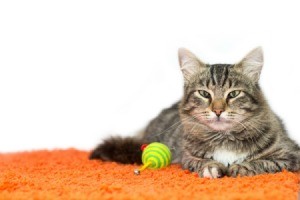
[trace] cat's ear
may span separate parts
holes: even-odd
[[[206,65],[200,60],[192,53],[188,50],[184,48],[179,48],[178,53],[180,67],[184,77],[185,81],[187,81],[196,73],[197,73],[201,72],[206,69]]]
[[[236,64],[234,68],[238,71],[246,75],[254,82],[258,82],[263,65],[263,51],[261,47],[257,47],[251,51],[237,64]]]

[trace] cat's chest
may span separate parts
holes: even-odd
[[[234,151],[221,148],[219,149],[215,149],[212,155],[213,159],[219,162],[224,164],[225,166],[230,165],[235,162],[238,163],[239,163],[243,162],[246,157],[247,157],[247,153],[239,153]]]

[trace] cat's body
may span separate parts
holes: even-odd
[[[223,64],[211,65],[205,64],[188,51],[183,49],[179,50],[179,59],[185,82],[183,99],[171,107],[162,111],[160,115],[152,120],[140,137],[132,138],[112,138],[99,145],[91,155],[91,159],[111,160],[124,163],[140,163],[141,152],[138,147],[143,143],[148,143],[157,141],[166,144],[172,150],[172,163],[180,163],[184,169],[197,172],[202,177],[218,178],[227,175],[231,176],[244,175],[252,175],[278,172],[284,169],[292,171],[300,170],[300,148],[294,141],[289,138],[281,121],[269,107],[258,84],[259,77],[263,62],[262,51],[258,48],[251,52],[240,62],[234,65],[227,65]]]

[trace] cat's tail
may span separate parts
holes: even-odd
[[[112,137],[105,140],[94,149],[91,153],[89,157],[89,159],[99,159],[105,161],[113,161],[126,164],[131,164],[135,163],[138,164],[142,164],[142,158],[141,160],[142,152],[141,147],[143,143],[144,142],[140,139],[129,137],[124,138],[118,137]]]

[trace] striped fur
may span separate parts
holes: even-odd
[[[275,173],[283,170],[296,171],[300,170],[300,149],[296,142],[290,139],[281,120],[270,108],[261,90],[258,82],[263,62],[262,50],[258,48],[249,53],[238,64],[220,64],[208,65],[201,61],[192,53],[184,49],[180,49],[179,54],[180,65],[184,78],[184,94],[182,100],[171,107],[162,111],[160,115],[151,121],[140,140],[148,142],[161,142],[169,146],[173,155],[173,163],[180,163],[184,169],[188,169],[196,172],[202,177],[218,178],[226,175],[235,177],[239,175],[244,176],[266,173]],[[102,157],[110,157],[108,154]]]

